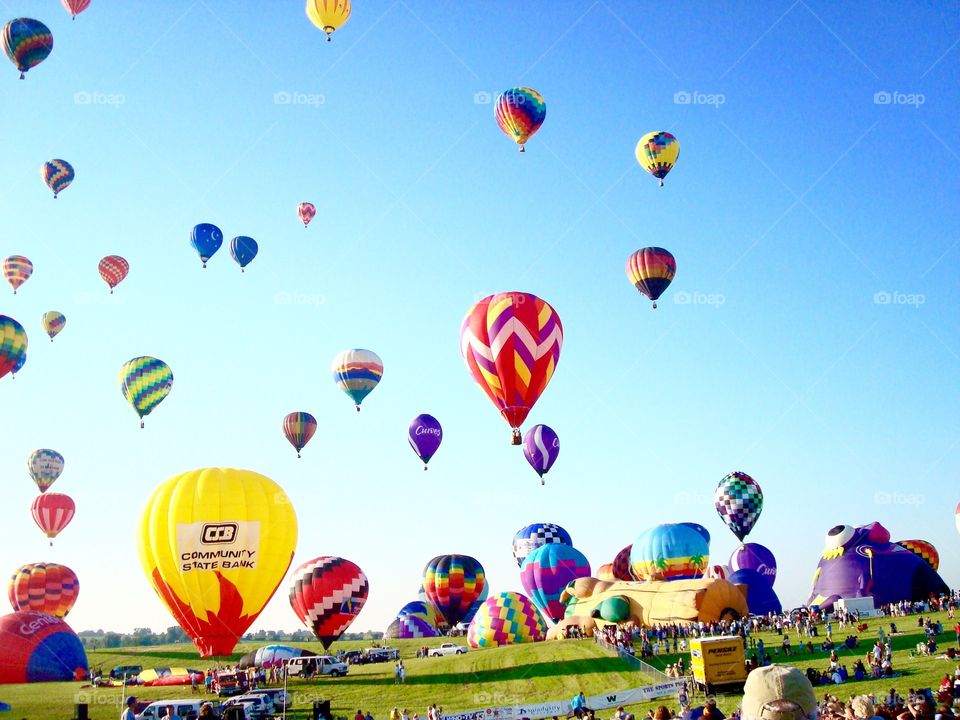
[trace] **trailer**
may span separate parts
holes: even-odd
[[[693,638],[690,642],[691,661],[690,665],[695,682],[709,694],[720,688],[730,691],[741,688],[746,680],[745,651],[743,638],[736,636]]]

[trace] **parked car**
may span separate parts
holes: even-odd
[[[369,663],[374,663],[385,662],[399,659],[400,655],[399,651],[395,648],[369,648],[364,651]]]
[[[456,654],[465,654],[468,649],[467,647],[447,642],[449,643],[443,643],[440,647],[429,649],[428,652],[428,657],[437,657]]]
[[[288,675],[292,676],[311,677],[318,675],[327,675],[335,677],[345,676],[348,672],[348,665],[328,655],[310,656],[289,659],[286,664]]]
[[[133,678],[139,675],[142,671],[143,667],[139,665],[122,665],[114,667],[110,672],[109,675],[112,679],[121,680]]]
[[[367,660],[367,659],[363,652],[359,650],[352,650],[342,653],[340,656],[341,661],[350,664],[364,664]]]
[[[270,697],[273,703],[275,710],[280,710],[288,708],[292,703],[292,698],[289,692],[281,688],[268,688],[251,690],[245,695],[265,695]]]
[[[136,715],[137,720],[158,720],[166,715],[166,707],[173,706],[175,714],[183,720],[194,720],[198,717],[201,705],[206,701],[197,699],[169,699],[152,702],[144,708],[142,712]]]
[[[274,714],[275,710],[272,700],[269,696],[260,693],[252,694],[237,695],[224,703],[222,707],[225,708],[237,705],[245,705],[249,706],[249,712],[246,714],[255,718],[265,718]]]

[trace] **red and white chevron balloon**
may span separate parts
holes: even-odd
[[[360,612],[367,599],[369,587],[366,575],[356,564],[343,558],[332,556],[321,556],[300,565],[293,573],[294,580],[290,590],[289,598],[293,610],[304,625],[313,632],[326,649],[345,632]]]

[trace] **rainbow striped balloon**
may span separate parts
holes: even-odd
[[[3,29],[2,38],[3,47],[8,57],[21,73],[19,79],[24,79],[27,71],[47,58],[52,50],[53,44],[52,34],[48,27],[40,21],[29,18],[17,18],[7,23]]]
[[[464,555],[450,554],[433,558],[427,565],[424,571],[423,586],[428,601],[439,610],[443,617],[451,627],[460,622],[469,622],[478,608],[477,600],[481,598],[487,587],[484,568],[476,558]]]
[[[317,424],[316,420],[310,413],[298,411],[287,414],[283,422],[283,430],[286,438],[296,450],[298,459],[301,457],[300,453],[304,446],[308,443],[315,433],[317,428]]]
[[[22,358],[25,358],[27,347],[27,335],[22,325],[15,320],[5,315],[0,315],[0,378],[15,369]]]
[[[335,357],[332,363],[331,369],[335,384],[353,400],[359,413],[361,403],[370,392],[375,388],[382,378],[384,368],[380,357],[374,352],[363,349],[350,349],[342,352]]]
[[[543,123],[546,115],[546,107],[543,97],[536,91],[527,87],[517,87],[505,91],[499,95],[495,104],[495,117],[500,128],[506,134],[520,146],[519,151],[525,153],[525,144],[531,136],[537,132]]]
[[[75,602],[79,592],[79,581],[75,573],[68,567],[54,563],[31,563],[20,567],[11,576],[8,586],[8,598],[14,611],[28,610],[45,613],[61,618],[66,617]]]
[[[467,638],[468,643],[472,648],[491,647],[544,640],[546,636],[546,627],[543,619],[531,600],[522,594],[514,592],[503,592],[487,599],[481,606],[469,627]]]
[[[653,302],[653,309],[657,307],[657,300],[670,284],[676,273],[676,262],[674,256],[668,251],[659,247],[648,247],[638,250],[629,257],[626,264],[626,275],[638,290]]]
[[[150,413],[169,393],[172,387],[173,377],[171,369],[164,361],[148,356],[140,356],[132,359],[124,364],[120,370],[119,381],[124,396],[141,418],[141,429],[144,426],[143,418]]]
[[[45,331],[53,342],[54,337],[64,328],[66,319],[64,315],[57,311],[47,311],[42,317],[42,326]]]
[[[47,186],[53,191],[55,200],[58,194],[71,184],[75,178],[75,173],[74,169],[70,163],[61,159],[53,159],[44,163],[41,167],[41,176]]]
[[[5,259],[3,263],[3,273],[5,278],[12,287],[15,295],[17,293],[17,289],[31,277],[34,267],[32,263],[28,258],[18,255],[13,255]]]

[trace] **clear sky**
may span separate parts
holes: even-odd
[[[77,629],[165,628],[173,621],[149,586],[136,556],[135,533],[142,506],[157,483],[182,470],[218,465],[251,468],[274,478],[293,498],[301,526],[294,566],[321,554],[343,555],[367,571],[371,597],[353,629],[382,629],[416,593],[424,563],[438,553],[468,553],[483,562],[493,591],[521,589],[510,545],[515,530],[534,521],[560,522],[596,568],[654,523],[698,521],[712,532],[711,558],[725,563],[737,542],[713,510],[712,492],[723,475],[738,468],[758,479],[766,506],[751,539],[771,547],[780,564],[776,588],[785,607],[805,601],[828,528],[881,520],[896,539],[927,538],[939,548],[945,581],[960,583],[960,544],[953,517],[960,494],[960,287],[959,3],[703,2],[660,3],[359,0],[332,44],[306,19],[301,1],[95,1],[74,23],[56,0],[6,0],[6,16],[36,16],[55,34],[52,56],[20,82],[12,65],[0,66],[0,209],[6,218],[0,255],[25,254],[36,270],[17,296],[0,292],[0,312],[21,320],[31,336],[27,365],[17,378],[0,380],[0,471],[7,493],[0,509],[0,570],[35,561],[61,561],[77,571],[83,587],[69,622]],[[460,321],[477,298],[504,289],[532,292],[552,303],[566,335],[557,372],[528,423],[545,422],[559,433],[563,450],[544,487],[509,439],[509,429],[465,369],[458,346]],[[35,447],[54,447],[66,456],[66,470],[53,489],[74,496],[79,512],[51,549],[28,513],[35,490],[23,461]],[[144,353],[166,360],[175,374],[173,391],[140,429],[115,380],[122,362]],[[515,85],[530,85],[547,100],[547,119],[522,156],[495,123],[490,97]],[[385,361],[384,379],[358,413],[330,379],[330,360],[347,347],[373,348]],[[665,246],[678,258],[677,277],[654,312],[624,276],[627,255],[648,244]],[[201,221],[257,239],[261,253],[242,275],[225,246],[204,271],[187,238]],[[674,132],[683,149],[663,189],[635,163],[638,137],[654,129]],[[444,443],[425,474],[407,444],[406,425],[424,411],[443,423]],[[281,433],[281,418],[295,409],[316,415],[319,431],[299,461]],[[55,202],[37,174],[40,163],[55,156],[73,162],[78,178]],[[111,252],[129,258],[131,274],[111,297],[95,268]],[[283,585],[253,628],[297,628]],[[65,312],[68,325],[52,345],[40,329],[40,315],[51,308]],[[319,215],[305,231],[294,213],[303,199],[316,203]]]

